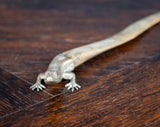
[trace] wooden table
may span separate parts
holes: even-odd
[[[38,73],[45,71],[53,57],[62,52],[69,49],[103,39],[112,35],[138,19],[158,11],[160,3],[159,0],[86,0],[67,0],[63,1],[57,0],[28,0],[24,1],[15,0],[11,1],[7,0],[1,0],[0,3],[0,126],[7,127],[20,127],[24,126],[47,127],[72,127],[70,126],[78,127],[82,126],[97,127],[103,126],[108,127],[137,127],[141,126],[150,127],[158,127],[160,124],[160,23],[137,38],[124,45],[102,54],[94,58],[80,66],[74,71],[77,76],[77,82],[83,87],[77,91],[73,92],[67,91],[64,87],[66,80],[59,84],[46,85],[47,89],[41,92],[36,92],[28,89],[36,80]]]

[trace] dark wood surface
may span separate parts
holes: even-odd
[[[83,87],[76,92],[67,91],[64,87],[66,80],[58,84],[46,85],[47,89],[40,92],[31,91],[29,88],[36,80],[38,73],[45,71],[53,57],[62,52],[69,49],[103,39],[112,35],[138,19],[158,11],[160,8],[160,0],[120,0],[79,0],[75,1],[67,0],[63,1],[53,0],[26,0],[22,1],[16,0],[0,0],[0,126],[9,127],[20,127],[25,126],[46,127],[57,126],[55,127],[87,126],[100,127],[98,126],[113,127],[138,127],[142,126],[147,127],[158,127],[160,124],[160,24],[158,24],[137,38],[124,45],[111,50],[92,59],[75,69],[78,84]]]

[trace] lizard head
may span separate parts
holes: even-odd
[[[44,82],[50,84],[55,83],[59,83],[61,81],[61,77],[59,72],[57,71],[46,71],[45,74]]]

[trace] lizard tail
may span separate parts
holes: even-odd
[[[113,48],[123,44],[131,40],[132,40],[141,34],[145,31],[152,27],[154,25],[160,22],[160,12],[157,12],[157,13],[150,15],[130,25],[118,33],[106,39],[99,41],[86,45],[76,48],[72,49],[62,53],[63,55],[72,59],[76,67],[90,59],[100,54]]]

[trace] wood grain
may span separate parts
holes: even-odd
[[[41,93],[29,91],[28,88],[30,85],[30,84],[15,76],[7,72],[0,68],[0,103],[0,116],[6,115],[13,112],[20,110],[23,108],[24,108],[37,103],[40,101],[44,100],[50,97],[52,97],[44,92],[40,94]]]
[[[104,77],[92,83],[92,85],[88,86],[88,89],[82,89],[79,91],[71,94],[67,93],[46,101],[30,108],[14,114],[13,116],[6,117],[2,120],[2,126],[23,126],[24,122],[18,122],[25,120],[25,124],[27,126],[39,125],[40,126],[125,126],[144,126],[152,122],[156,122],[160,117],[159,107],[160,97],[159,99],[160,93],[160,78],[160,55],[149,58],[145,59],[139,64],[137,64],[119,72],[109,75],[104,74],[103,73]],[[10,118],[12,120],[7,120]],[[14,116],[17,116],[16,119]]]
[[[16,127],[27,126],[50,126],[55,126],[59,127],[64,126],[96,126],[114,127],[118,126],[123,127],[142,127],[158,127],[160,124],[160,43],[160,23],[137,38],[124,45],[111,50],[96,57],[76,68],[75,72],[77,76],[77,83],[83,87],[80,90],[72,93],[64,88],[65,81],[59,84],[48,85],[46,90],[38,93],[34,92],[29,89],[30,85],[34,83],[38,74],[45,71],[54,56],[65,51],[82,45],[91,43],[108,37],[120,31],[126,26],[143,17],[158,11],[160,3],[159,0],[149,1],[151,0],[126,0],[84,0],[71,1],[73,0],[60,1],[56,0],[52,1],[48,0],[43,1],[29,0],[25,1],[13,0],[12,2],[8,0],[1,0],[0,3],[0,89],[0,126],[11,126]]]

